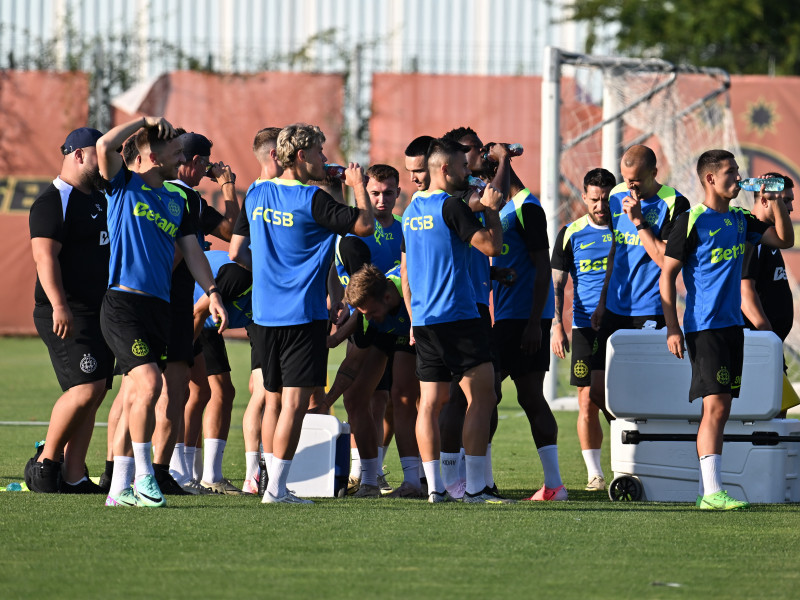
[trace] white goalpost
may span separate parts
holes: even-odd
[[[620,182],[619,161],[625,148],[640,143],[652,147],[658,158],[658,180],[681,191],[693,205],[703,201],[702,189],[695,171],[696,160],[701,153],[712,148],[724,148],[741,157],[730,106],[730,78],[725,70],[672,64],[664,60],[582,55],[547,46],[545,50],[542,74],[541,159],[540,201],[548,217],[548,235],[552,244],[560,227],[585,213],[581,197],[583,177],[591,168],[602,167],[612,172]],[[552,354],[550,372],[546,381],[546,397],[553,399],[557,396],[556,358]],[[740,201],[747,202],[742,193]]]

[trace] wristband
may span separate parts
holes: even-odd
[[[645,221],[636,226],[637,231],[638,230],[643,230],[649,228],[650,228],[650,226],[649,222]]]
[[[210,288],[205,292],[208,297],[215,293],[220,294],[220,293],[217,287],[213,286]]]

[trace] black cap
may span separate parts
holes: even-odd
[[[195,156],[210,156],[212,144],[210,140],[204,136],[200,134],[192,132],[188,132],[179,136],[183,149],[184,156],[189,160]]]
[[[61,151],[65,155],[71,154],[80,148],[94,147],[97,141],[103,134],[99,131],[95,129],[86,127],[82,127],[72,131],[68,134],[64,143],[61,147]]]

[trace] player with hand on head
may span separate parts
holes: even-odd
[[[186,194],[179,187],[168,182],[177,177],[180,166],[185,162],[182,146],[172,125],[162,117],[143,117],[115,127],[97,141],[99,173],[109,182],[107,189],[110,256],[108,287],[101,311],[101,325],[104,337],[114,353],[121,371],[131,378],[131,395],[125,404],[115,444],[114,472],[106,504],[110,506],[165,506],[165,501],[154,476],[151,454],[153,433],[155,426],[155,406],[162,388],[162,372],[170,325],[170,298],[171,278],[176,244],[180,249],[193,276],[211,298],[211,315],[220,321],[220,331],[227,326],[227,316],[214,285],[213,275],[185,212]],[[140,163],[138,172],[128,171],[116,149],[135,132]],[[126,439],[131,441],[134,458],[127,458]],[[131,474],[135,479],[129,488]]]

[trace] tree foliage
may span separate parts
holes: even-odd
[[[800,0],[572,0],[570,20],[589,23],[586,52],[591,52],[602,42],[609,42],[618,52],[629,56],[662,58],[673,63],[720,67],[734,74],[757,74],[800,75]],[[609,32],[617,30],[612,40],[607,39]]]

